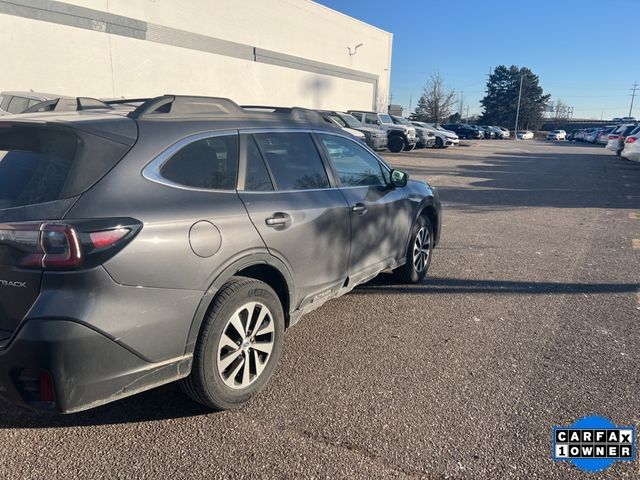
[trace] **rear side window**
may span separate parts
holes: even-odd
[[[29,99],[22,97],[14,96],[9,103],[7,111],[10,113],[17,114],[24,112],[28,107]]]
[[[311,136],[307,133],[265,133],[254,135],[257,143],[269,167],[278,190],[299,190],[329,188],[329,181],[320,156]]]
[[[273,187],[272,182],[261,155],[252,136],[246,136],[246,143],[247,147],[246,158],[246,167],[244,187],[244,191],[272,191]]]
[[[173,183],[187,187],[220,190],[234,190],[236,186],[238,159],[238,135],[229,135],[208,138],[196,141],[185,146],[164,163],[160,169],[161,176]]]
[[[64,127],[0,124],[0,209],[36,204],[73,197],[83,192],[105,175],[127,152],[131,146],[119,143],[94,135]]]

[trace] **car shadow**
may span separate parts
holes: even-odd
[[[630,198],[624,194],[640,191],[640,164],[616,156],[607,151],[589,152],[586,148],[583,153],[569,152],[560,154],[556,151],[516,152],[494,153],[475,163],[462,163],[449,168],[425,163],[421,165],[411,165],[400,162],[393,166],[407,170],[413,177],[426,178],[442,175],[464,179],[462,186],[458,180],[448,185],[436,185],[446,209],[460,210],[469,213],[481,213],[490,210],[510,210],[518,208],[575,208],[640,209],[640,199]]]
[[[640,283],[586,283],[564,282],[543,282],[476,279],[465,279],[441,277],[430,277],[421,283],[413,285],[398,285],[391,273],[382,273],[367,283],[355,288],[351,294],[361,295],[372,294],[397,294],[401,293],[410,295],[421,294],[499,294],[507,295],[592,294],[623,293],[636,292],[640,287]]]
[[[9,404],[5,400],[0,400],[0,429],[38,428],[59,428],[149,422],[188,417],[219,414],[193,401],[181,392],[177,384],[170,384],[102,406],[82,412],[65,415],[42,413]]]

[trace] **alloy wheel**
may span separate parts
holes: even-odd
[[[254,382],[264,370],[270,358],[274,346],[275,336],[273,315],[265,305],[259,302],[250,302],[237,309],[226,324],[219,342],[216,360],[216,366],[220,377],[226,386],[235,389],[245,388]]]
[[[421,273],[426,268],[430,253],[430,234],[428,229],[423,226],[418,232],[415,239],[413,249],[413,264],[416,272]]]

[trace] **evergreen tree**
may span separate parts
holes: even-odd
[[[542,123],[545,106],[550,99],[550,95],[545,94],[539,84],[539,78],[530,69],[525,67],[521,68],[514,65],[509,67],[501,65],[496,68],[487,81],[486,94],[480,103],[483,109],[481,124],[498,125],[513,128],[515,124],[521,76],[522,78],[522,92],[519,117],[517,129],[537,129]]]

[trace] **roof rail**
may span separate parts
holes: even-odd
[[[147,98],[122,98],[120,99],[106,100],[102,100],[104,104],[111,105],[120,105],[124,104],[143,103],[151,99]]]
[[[132,119],[155,118],[178,119],[185,119],[197,117],[216,117],[220,115],[241,115],[245,112],[234,102],[225,98],[193,96],[164,95],[148,100],[127,115]]]
[[[279,114],[288,115],[292,120],[297,121],[325,124],[327,123],[322,114],[315,110],[299,107],[280,107],[272,106],[250,105],[243,105],[241,106],[244,110],[267,111]]]
[[[96,109],[112,109],[112,107],[106,103],[98,99],[89,97],[77,97],[76,101],[77,103],[77,111]]]

